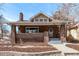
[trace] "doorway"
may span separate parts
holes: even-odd
[[[59,37],[60,39],[59,27],[56,25],[52,25],[54,26],[49,27],[49,32],[48,30],[50,40],[60,40]]]
[[[53,25],[55,26],[49,27],[48,34],[49,32],[49,38],[59,38],[60,36],[59,31],[59,27],[57,25]]]

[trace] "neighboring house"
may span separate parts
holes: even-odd
[[[79,23],[75,23],[77,24],[72,24],[74,25],[70,27],[69,32],[69,36],[70,34],[69,38],[71,42],[79,42]]]
[[[67,28],[66,26],[68,23],[72,23],[73,21],[66,20],[62,20],[54,19],[50,17],[45,14],[41,13],[39,13],[36,15],[35,15],[28,20],[27,21],[23,19],[23,13],[21,12],[19,17],[19,21],[15,22],[12,22],[8,24],[11,25],[12,29],[11,28],[12,35],[11,33],[12,37],[11,35],[12,39],[12,43],[14,44],[18,44],[23,43],[23,44],[27,42],[39,42],[46,43],[47,44],[50,40],[54,40],[52,39],[54,38],[59,38],[59,40],[64,41],[66,40],[67,34]],[[49,38],[53,38],[51,39]]]
[[[2,16],[4,15],[0,15],[0,39],[3,38],[3,24],[6,23],[7,20]]]

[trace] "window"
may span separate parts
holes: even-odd
[[[40,22],[43,22],[43,19],[40,19]]]
[[[26,33],[29,33],[30,28],[26,28]]]
[[[39,19],[35,19],[36,23],[38,20]]]
[[[35,28],[29,27],[27,28],[26,29],[26,33],[35,33],[39,32],[39,28],[33,27]]]
[[[44,19],[45,22],[47,22],[47,19]]]
[[[52,32],[52,28],[51,27],[49,31]]]

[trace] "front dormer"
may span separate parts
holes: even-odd
[[[30,19],[32,23],[33,22],[49,22],[53,20],[51,19],[46,15],[42,13],[39,13]]]

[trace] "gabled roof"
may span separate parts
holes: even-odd
[[[34,18],[39,16],[42,15],[50,19],[51,20],[53,19],[51,18],[46,14],[39,12],[41,13],[39,13],[35,15],[30,18],[30,21]]]

